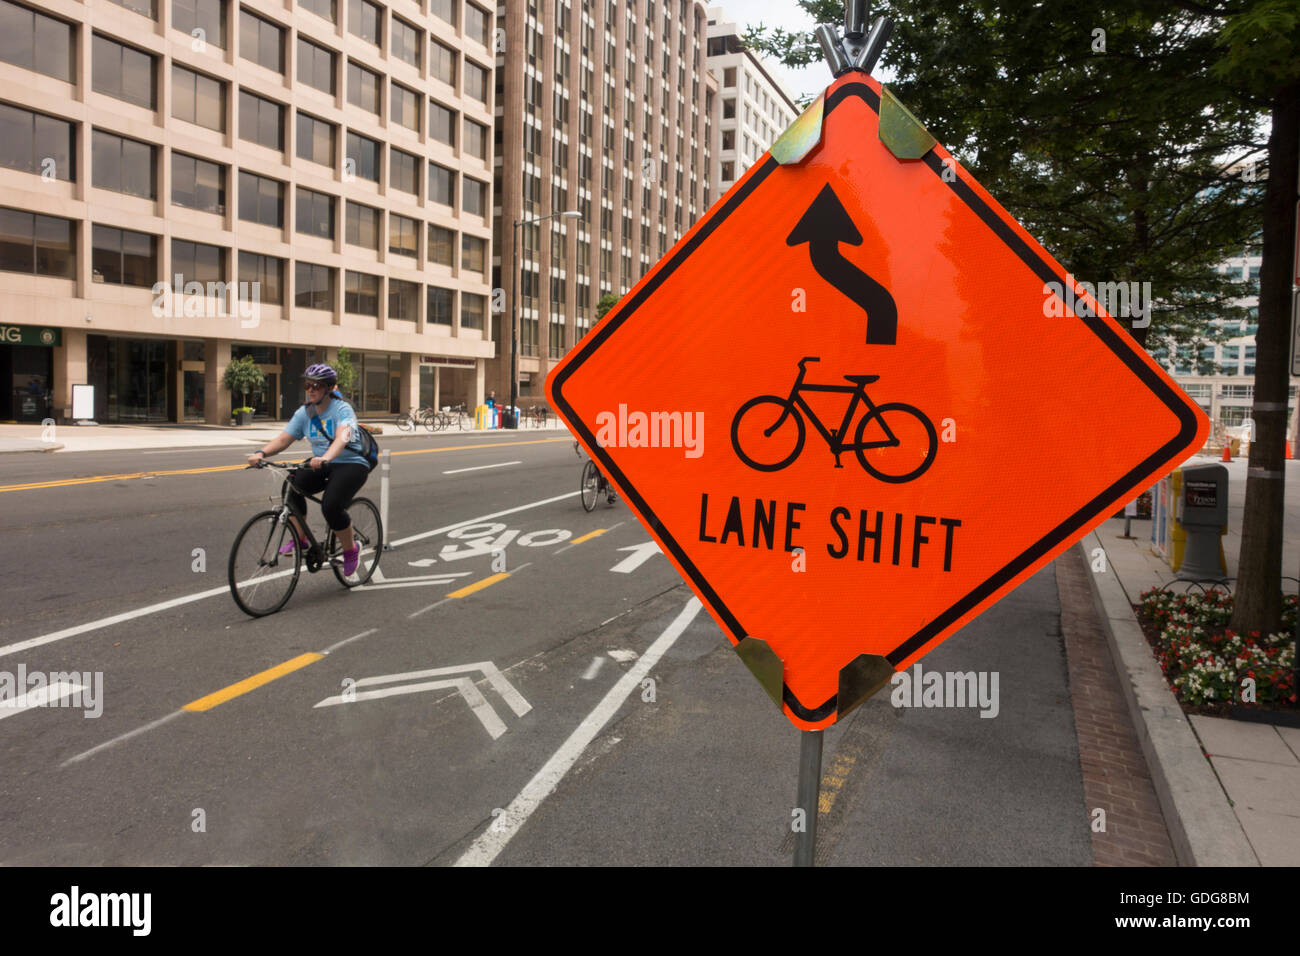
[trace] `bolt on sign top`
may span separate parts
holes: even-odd
[[[604,470],[790,720],[802,730],[827,727],[1021,583],[1203,444],[1209,421],[1148,355],[880,84],[858,71],[841,77],[552,371],[546,385],[551,404]],[[1049,300],[1066,288],[1076,293],[1066,303]]]

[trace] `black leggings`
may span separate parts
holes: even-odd
[[[306,467],[295,470],[291,475],[292,484],[289,499],[294,509],[305,513],[307,503],[302,493],[315,494],[323,489],[322,510],[328,525],[336,533],[349,527],[351,522],[346,508],[368,478],[369,468],[363,464],[331,463],[319,470]]]

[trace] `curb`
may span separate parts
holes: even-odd
[[[33,447],[15,448],[0,448],[0,454],[40,453],[53,452],[63,449],[65,446],[61,443],[47,443],[45,444],[39,444]]]
[[[1108,559],[1105,572],[1090,572],[1094,599],[1101,618],[1114,663],[1168,828],[1176,856],[1181,866],[1260,866],[1226,795],[1174,695],[1168,687],[1132,609],[1132,602]],[[1103,547],[1095,531],[1079,542],[1085,560],[1091,567],[1090,552]]]

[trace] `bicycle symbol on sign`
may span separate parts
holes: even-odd
[[[932,423],[919,409],[899,401],[876,405],[867,394],[865,386],[879,379],[876,375],[843,375],[853,385],[805,384],[806,363],[820,361],[820,357],[805,357],[799,361],[799,372],[788,398],[765,394],[749,399],[737,412],[731,426],[731,442],[736,455],[753,470],[775,472],[792,464],[803,450],[806,438],[805,415],[823,437],[841,468],[840,455],[852,449],[861,465],[871,476],[888,483],[906,483],[922,475],[933,462],[937,449],[937,433]],[[825,426],[803,396],[809,392],[850,393],[853,397],[839,427],[833,433]],[[844,441],[860,401],[868,408],[858,424],[852,444]],[[867,428],[874,421],[885,437],[867,440]],[[742,439],[751,453],[742,447]]]

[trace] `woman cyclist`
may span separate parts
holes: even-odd
[[[255,466],[267,457],[288,448],[295,440],[307,437],[314,453],[308,468],[292,472],[290,499],[295,509],[305,513],[305,500],[302,493],[314,494],[323,490],[322,511],[329,526],[336,534],[343,549],[343,571],[348,577],[355,572],[359,561],[359,547],[355,542],[350,518],[346,509],[368,477],[369,465],[360,453],[362,445],[355,412],[336,389],[337,373],[327,364],[313,364],[304,373],[307,402],[299,407],[283,431],[247,460]],[[291,519],[302,547],[306,547],[306,536],[296,516]],[[282,553],[292,553],[294,545],[290,540],[281,549]],[[321,468],[327,462],[331,464],[328,473]]]

